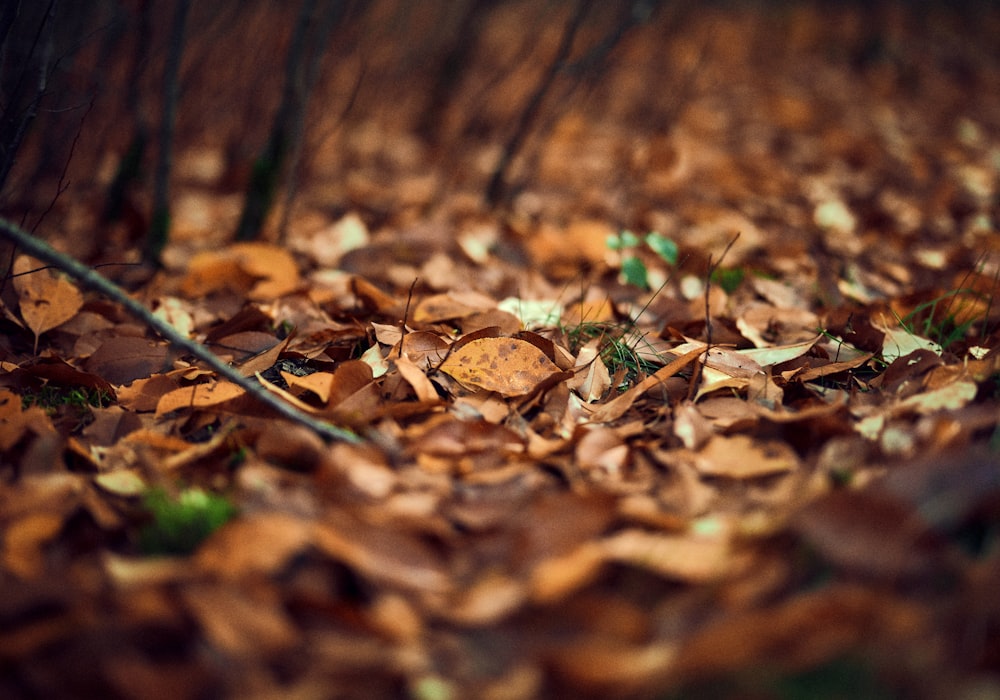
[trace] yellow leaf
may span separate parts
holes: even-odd
[[[464,386],[471,388],[479,388],[496,392],[506,397],[527,395],[542,382],[560,370],[537,346],[523,340],[504,337],[493,337],[473,340],[452,353],[440,366],[440,370],[452,377]]]

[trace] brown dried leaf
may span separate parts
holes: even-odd
[[[291,390],[302,390],[311,392],[315,394],[324,405],[329,401],[333,386],[334,376],[331,372],[317,372],[303,376],[298,376],[282,371],[281,375]]]
[[[201,584],[184,588],[182,594],[187,607],[202,627],[209,641],[223,652],[243,657],[253,658],[289,649],[299,642],[300,634],[293,622],[284,611],[276,593],[259,589],[252,595],[211,584]]]
[[[314,532],[316,546],[322,552],[356,569],[362,574],[374,580],[410,590],[432,593],[447,593],[452,587],[451,579],[437,552],[416,538],[405,533],[363,522],[343,514],[331,514],[325,521],[317,525]]]
[[[464,386],[494,391],[506,397],[526,395],[536,388],[539,384],[561,370],[540,350],[529,342],[515,338],[493,337],[474,340],[454,351],[440,366],[440,370],[452,377]]]
[[[595,422],[608,422],[618,419],[631,407],[635,400],[655,386],[659,385],[668,378],[672,377],[694,361],[698,356],[704,353],[704,347],[695,347],[656,372],[652,375],[644,379],[622,394],[598,408],[590,418]]]
[[[3,565],[20,578],[34,578],[44,573],[44,559],[42,548],[57,535],[62,527],[64,519],[60,514],[47,512],[29,514],[8,525],[5,529],[2,556]]]
[[[43,333],[57,327],[74,317],[83,305],[83,296],[71,282],[47,269],[36,269],[42,266],[39,262],[27,256],[19,256],[15,261],[12,272],[15,276],[13,281],[14,287],[18,294],[21,315],[27,325],[35,334],[35,351],[37,352],[38,337]]]
[[[56,432],[50,418],[41,407],[32,407],[26,410],[22,410],[21,397],[6,389],[0,389],[0,451],[6,451],[12,449],[26,435],[31,433],[39,434]]]
[[[156,407],[156,416],[158,417],[176,410],[187,408],[203,408],[214,407],[239,398],[246,394],[245,390],[238,386],[229,382],[214,382],[176,389],[161,396]]]
[[[413,389],[419,400],[428,402],[438,400],[439,397],[433,384],[419,367],[404,354],[395,359],[395,365],[400,374]]]
[[[485,626],[497,623],[522,607],[527,597],[526,587],[522,581],[497,573],[487,573],[469,588],[464,590],[439,611],[440,615],[459,624],[470,626]]]
[[[695,463],[699,472],[706,475],[726,477],[736,479],[748,479],[791,471],[798,467],[798,458],[794,451],[785,442],[756,440],[746,435],[735,435],[731,436],[714,436],[696,456]]]
[[[250,299],[271,300],[294,291],[300,284],[298,269],[293,257],[285,248],[262,242],[244,242],[232,244],[220,251],[203,251],[194,256],[188,266],[187,274],[181,284],[181,292],[192,299],[227,289],[235,293],[246,293]]]
[[[193,564],[199,569],[216,577],[231,581],[258,576],[273,576],[279,573],[293,556],[310,544],[312,527],[309,522],[289,514],[277,512],[271,512],[242,517],[232,521],[213,533],[201,546],[194,557]]]
[[[714,581],[725,575],[731,566],[731,556],[729,540],[725,532],[710,536],[691,534],[657,534],[637,529],[628,529],[604,539],[602,543],[607,560],[628,563],[632,565],[672,579],[695,583],[702,583]]]

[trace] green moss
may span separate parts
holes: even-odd
[[[198,488],[188,488],[171,497],[162,489],[151,490],[145,496],[143,505],[151,520],[141,529],[139,544],[143,553],[150,555],[189,555],[212,533],[237,514],[235,506],[224,497],[208,493]]]

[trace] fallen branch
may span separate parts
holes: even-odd
[[[313,417],[268,392],[261,384],[243,376],[232,367],[221,360],[203,345],[181,334],[109,280],[71,257],[57,251],[40,239],[33,236],[8,220],[0,217],[0,236],[11,241],[30,255],[63,271],[82,285],[111,299],[119,304],[175,347],[197,358],[223,378],[235,384],[283,417],[306,426],[325,439],[360,443],[360,437],[352,432]]]

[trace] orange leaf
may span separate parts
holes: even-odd
[[[526,341],[503,337],[493,337],[473,340],[452,353],[440,366],[440,370],[452,377],[464,386],[484,389],[497,392],[506,397],[527,395],[542,382],[561,370],[536,346]]]
[[[19,256],[15,262],[13,269],[15,275],[14,286],[19,296],[19,306],[22,318],[36,336],[35,347],[36,353],[38,338],[41,334],[58,326],[74,317],[83,305],[83,297],[79,290],[68,280],[45,269],[30,273],[41,265],[28,256]]]
[[[181,285],[182,292],[189,297],[197,297],[225,289],[238,293],[246,293],[249,298],[269,300],[294,291],[300,283],[297,265],[289,252],[282,247],[260,242],[245,242],[231,245],[219,251],[203,251],[194,256],[190,262],[188,272]]]
[[[334,374],[327,372],[317,372],[303,376],[296,376],[286,372],[282,371],[281,375],[290,389],[310,391],[316,395],[322,403],[326,404],[330,396],[334,381]]]
[[[218,405],[246,394],[245,390],[234,384],[227,382],[208,383],[176,389],[163,395],[157,404],[156,415],[160,416],[178,409],[193,407],[204,408]]]

